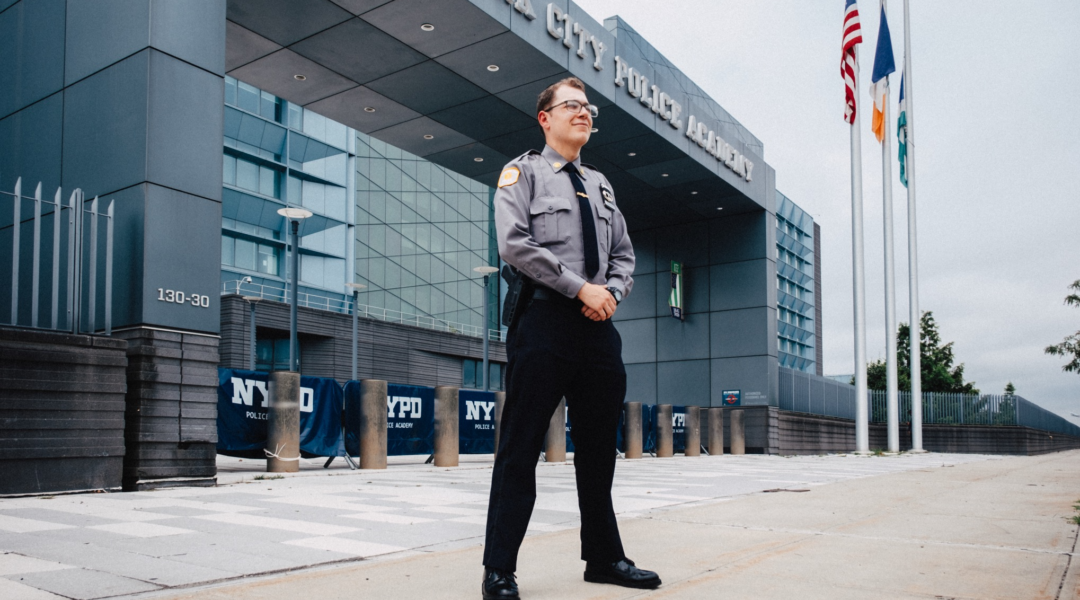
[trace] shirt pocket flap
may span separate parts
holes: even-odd
[[[613,216],[613,211],[604,207],[600,207],[597,211],[600,218],[606,221],[610,224]]]
[[[570,211],[571,207],[570,200],[563,197],[540,197],[533,199],[530,205],[530,215],[553,214],[558,211]]]

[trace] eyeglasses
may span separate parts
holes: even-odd
[[[567,111],[575,115],[579,113],[583,108],[588,110],[590,117],[594,119],[598,117],[598,107],[591,104],[584,104],[577,100],[567,100],[543,110],[543,112],[551,111],[560,106],[564,106]]]

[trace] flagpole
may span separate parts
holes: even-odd
[[[863,220],[863,195],[861,153],[861,111],[856,110],[850,132],[851,161],[853,270],[853,286],[855,373],[855,394],[856,402],[855,421],[856,453],[869,453],[868,428],[868,399],[866,361],[866,319]],[[854,49],[856,60],[854,89],[859,91],[858,56],[857,45]]]
[[[883,106],[883,119],[882,162],[885,266],[886,356],[887,451],[891,453],[899,452],[897,345],[896,321],[894,245],[893,230],[892,176],[890,154],[890,146],[889,103],[890,91],[887,85],[887,74],[886,79],[885,94]],[[882,8],[887,12],[887,1],[882,0]]]
[[[910,312],[910,346],[911,396],[912,400],[911,417],[912,452],[924,452],[922,434],[921,355],[921,317],[918,290],[916,206],[914,144],[911,40],[910,31],[909,0],[904,0],[905,63],[904,72],[906,119],[906,164],[908,207],[909,300]]]

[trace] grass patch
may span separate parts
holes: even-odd
[[[875,449],[871,449],[872,454],[879,457],[885,455],[885,450],[880,448],[873,448]]]
[[[284,479],[284,475],[258,475],[253,478],[255,481],[272,480]]]
[[[1066,520],[1073,524],[1080,525],[1080,514],[1071,516]],[[1078,500],[1076,504],[1073,505],[1074,510],[1080,513],[1080,500]]]

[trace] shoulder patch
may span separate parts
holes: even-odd
[[[518,181],[520,174],[518,167],[507,167],[502,173],[498,181],[498,187],[500,188],[509,186],[514,184]]]

